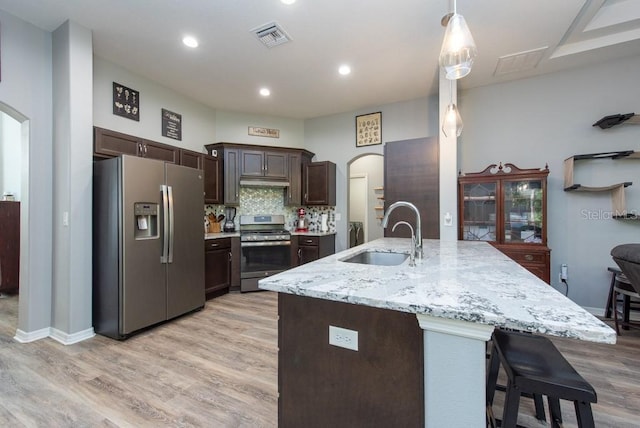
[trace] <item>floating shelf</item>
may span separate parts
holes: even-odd
[[[574,183],[574,167],[575,161],[581,160],[598,159],[604,159],[608,158],[613,160],[627,158],[636,159],[640,159],[640,152],[636,152],[632,150],[618,151],[576,155],[564,160],[564,191],[589,192],[611,192],[613,218],[620,219],[626,219],[637,218],[637,215],[628,214],[626,210],[625,188],[631,186],[633,182],[624,182],[603,186],[585,186],[581,184]]]

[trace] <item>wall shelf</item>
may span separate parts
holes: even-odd
[[[587,154],[575,155],[564,160],[564,191],[587,192],[611,192],[613,218],[618,219],[637,219],[637,215],[628,214],[626,209],[625,188],[631,186],[633,182],[624,182],[603,186],[585,186],[574,182],[574,163],[579,160],[602,159],[610,159],[614,160],[627,158],[632,159],[640,159],[640,152],[636,152],[632,150],[625,151],[617,151]]]

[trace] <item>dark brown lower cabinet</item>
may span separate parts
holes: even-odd
[[[20,241],[20,202],[14,201],[0,201],[0,292],[17,292],[19,288]]]
[[[205,294],[207,299],[219,296],[228,292],[231,284],[232,263],[231,238],[214,239],[205,240]]]
[[[283,428],[314,427],[424,427],[424,405],[423,332],[418,324],[415,314],[280,293],[278,303],[279,320],[278,343],[278,387],[279,391],[278,412],[278,427]],[[329,344],[328,335],[329,325],[358,331],[358,352]]]
[[[293,266],[302,265],[309,262],[317,260],[324,257],[335,253],[335,235],[311,236],[299,235],[297,241],[297,257],[293,261]]]

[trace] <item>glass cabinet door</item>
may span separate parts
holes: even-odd
[[[469,183],[463,185],[463,240],[471,240],[496,241],[496,194],[497,186],[496,182],[486,182],[484,183]]]
[[[543,219],[543,189],[542,180],[522,180],[518,181],[503,181],[504,203],[504,220],[505,234],[504,239],[505,243],[542,243]]]

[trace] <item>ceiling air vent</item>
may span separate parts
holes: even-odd
[[[260,41],[266,46],[270,48],[290,41],[292,39],[290,37],[279,24],[275,22],[272,22],[251,30]]]

